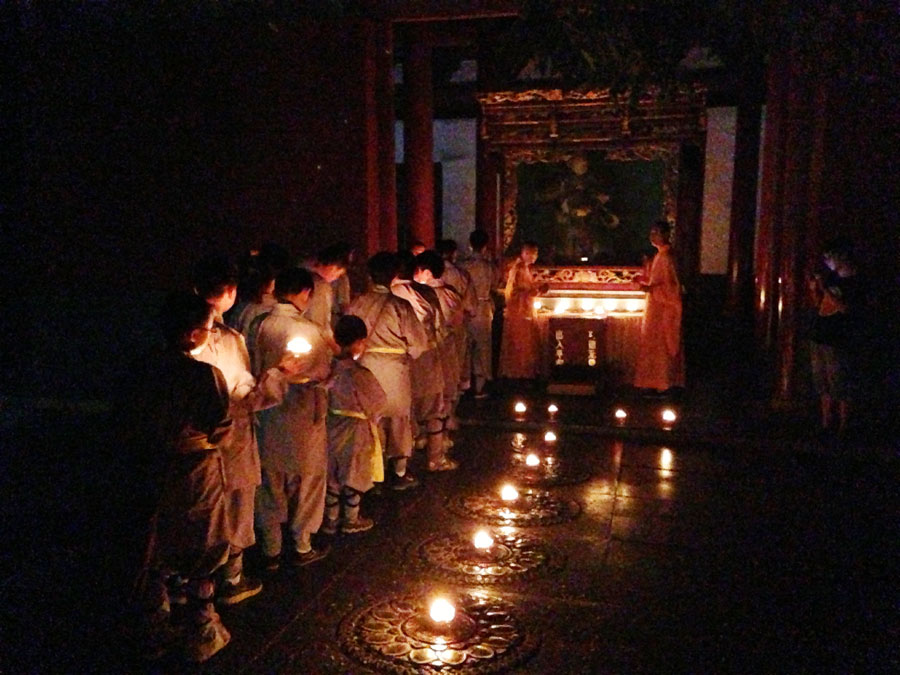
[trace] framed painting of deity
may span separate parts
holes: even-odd
[[[512,152],[508,155],[504,186],[504,202],[507,207],[504,223],[504,252],[507,257],[513,257],[524,241],[534,241],[540,245],[543,264],[573,266],[641,266],[643,257],[648,253],[648,235],[652,224],[662,219],[674,221],[674,183],[677,179],[675,148],[643,146],[628,149],[590,150],[553,150]]]

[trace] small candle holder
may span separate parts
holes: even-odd
[[[550,421],[556,421],[556,419],[559,409],[557,405],[552,403],[548,406],[547,410]]]

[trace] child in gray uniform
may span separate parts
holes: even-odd
[[[345,315],[340,318],[335,326],[334,337],[341,350],[335,359],[329,391],[328,438],[328,471],[325,516],[322,532],[333,534],[339,527],[343,533],[363,532],[372,528],[374,523],[371,519],[359,516],[360,497],[373,486],[373,482],[380,482],[384,480],[382,454],[377,422],[387,400],[385,392],[371,371],[359,364],[357,360],[365,350],[367,331],[365,322],[357,316]]]

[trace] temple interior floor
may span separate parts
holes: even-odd
[[[671,431],[661,429],[656,419],[660,401],[629,399],[631,427],[618,427],[607,418],[617,401],[558,397],[557,464],[572,480],[540,488],[578,510],[563,522],[518,528],[548,557],[531,574],[499,584],[474,584],[445,573],[422,555],[423,545],[453,532],[468,537],[480,521],[459,510],[460,495],[494,495],[502,482],[524,470],[511,445],[517,431],[536,449],[548,424],[544,398],[531,396],[528,420],[514,422],[508,395],[484,401],[465,400],[460,409],[463,422],[453,453],[463,465],[457,472],[424,475],[418,453],[412,466],[425,485],[415,490],[366,495],[362,511],[378,523],[369,533],[328,537],[332,553],[320,563],[267,578],[262,594],[221,612],[233,642],[202,667],[189,667],[172,660],[149,664],[134,659],[121,635],[123,596],[139,533],[124,508],[122,450],[106,439],[103,413],[8,405],[1,412],[4,448],[0,477],[0,518],[4,533],[0,562],[0,672],[170,672],[355,673],[378,672],[350,653],[340,631],[353,613],[392,597],[421,597],[438,588],[456,596],[475,590],[507,602],[533,649],[503,668],[521,673],[738,672],[888,672],[898,665],[896,545],[898,463],[887,443],[844,447],[802,434],[733,424],[725,414],[705,420],[696,397],[688,394],[678,403],[681,417]]]

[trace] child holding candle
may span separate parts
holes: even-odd
[[[287,379],[282,405],[259,412],[259,443],[262,482],[257,492],[255,521],[268,571],[278,570],[282,549],[282,524],[286,522],[293,541],[292,564],[302,566],[325,557],[327,550],[313,548],[311,538],[321,525],[325,501],[327,464],[327,436],[326,427],[327,395],[323,385],[330,375],[332,352],[329,337],[316,325],[303,316],[314,284],[311,274],[303,268],[288,268],[277,276],[275,290],[278,303],[260,325],[257,340],[257,360],[260,366],[259,374],[282,362],[290,342],[299,338],[309,344],[309,350],[297,355],[301,363],[298,374]]]
[[[282,399],[285,375],[296,375],[302,365],[301,359],[286,354],[276,366],[263,372],[258,382],[251,373],[249,356],[242,334],[224,324],[222,316],[233,306],[237,291],[237,272],[226,258],[213,255],[200,260],[194,271],[194,289],[204,299],[213,311],[214,327],[206,344],[193,358],[219,368],[225,378],[229,396],[229,414],[233,421],[233,432],[222,446],[226,483],[226,502],[231,541],[228,560],[220,571],[222,582],[217,585],[219,603],[231,605],[258,594],[262,588],[261,582],[243,574],[243,551],[255,543],[254,526],[254,510],[255,492],[261,481],[259,456],[253,416],[254,412],[278,405]]]
[[[362,495],[371,488],[374,482],[380,482],[384,479],[382,452],[377,422],[387,400],[386,394],[371,371],[357,362],[365,350],[367,333],[365,322],[355,315],[343,315],[334,328],[334,337],[341,350],[336,358],[329,388],[328,439],[328,474],[324,525],[321,531],[333,534],[339,527],[343,533],[363,532],[372,528],[374,523],[371,519],[359,516],[359,507]]]

